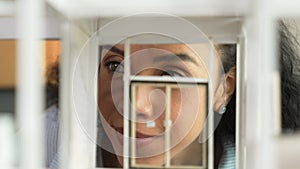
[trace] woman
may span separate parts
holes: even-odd
[[[111,158],[109,163],[103,162],[110,167],[121,167],[123,163],[123,79],[124,45],[117,45],[115,46],[104,46],[102,50],[102,55],[98,78],[99,78],[98,101],[101,119],[104,129],[113,147],[117,160],[113,163]],[[136,118],[134,123],[136,131],[136,138],[133,138],[136,148],[135,157],[131,157],[136,161],[136,165],[153,166],[160,166],[165,165],[165,132],[166,128],[165,123],[165,88],[144,85],[136,87],[135,102],[134,108],[136,113]],[[182,44],[161,44],[159,45],[131,45],[131,70],[133,75],[138,76],[169,76],[173,78],[184,77],[188,77],[208,79],[209,75],[207,70],[205,64],[199,55],[207,55],[207,46],[203,45],[191,45],[194,49],[198,49],[197,54],[186,45]],[[199,136],[204,126],[204,122],[206,117],[206,101],[207,88],[200,86],[189,89],[178,87],[171,91],[171,108],[170,117],[172,124],[170,131],[171,135],[170,157],[173,158],[185,149],[189,147]],[[235,81],[236,77],[235,72],[235,45],[220,45],[216,54],[221,57],[225,66],[225,73],[222,73],[220,65],[216,65],[215,84],[213,110],[222,114],[226,111],[226,104],[234,105],[230,99],[234,101]],[[153,127],[148,127],[148,122],[154,123]],[[229,111],[234,115],[232,108],[228,108]],[[217,139],[216,146],[221,141]],[[223,128],[216,131],[222,132]],[[216,156],[218,162],[220,157]],[[231,138],[234,140],[234,133]]]
[[[224,102],[226,106],[224,115],[215,114],[216,118],[221,120],[214,134],[215,138],[214,161],[215,168],[235,168],[235,83],[236,45],[218,45],[216,48],[217,54],[221,58],[225,73],[224,78],[220,78],[216,81],[219,86],[216,86],[215,94],[214,111],[217,112],[221,110]],[[108,164],[104,160],[104,164],[111,167],[122,166],[122,144],[115,141],[114,135],[122,134],[122,125],[123,120],[122,111],[122,107],[118,109],[118,105],[110,107],[114,100],[111,96],[111,93],[114,88],[111,84],[113,79],[122,77],[123,69],[123,59],[122,54],[124,49],[123,46],[117,46],[104,50],[104,51],[99,73],[99,94],[98,92],[99,107],[102,118],[102,122],[106,123],[104,128],[108,136],[117,155],[115,156],[108,152],[103,153],[110,156]],[[299,112],[300,104],[300,71],[299,67],[300,63],[299,52],[299,42],[291,32],[284,21],[279,21],[279,40],[280,50],[279,55],[281,67],[282,81],[282,127],[284,132],[294,132],[299,130],[300,126],[300,116]],[[145,64],[146,66],[142,66],[135,71],[135,75],[158,76],[187,76],[199,78],[208,78],[207,71],[202,68],[200,63],[195,68],[189,63],[184,63],[187,69],[190,74],[179,73],[173,70],[163,69],[163,67],[153,66],[161,71],[155,71],[155,69],[148,69],[146,63],[139,63],[142,59],[136,59],[147,55],[147,49],[152,48],[163,50],[172,53],[176,56],[183,54],[187,54],[192,57],[193,62],[198,62],[197,57],[191,53],[190,49],[183,45],[131,45],[133,55],[130,57],[133,57],[135,52],[146,50],[143,54],[139,54],[132,60],[139,61],[137,64]],[[183,150],[187,148],[200,133],[202,128],[203,120],[198,115],[197,118],[188,133],[183,139],[171,148],[171,158],[173,158]],[[141,88],[141,96],[136,96],[137,99],[144,99],[143,104],[137,105],[138,113],[146,114],[152,111],[151,104],[156,104],[150,98],[147,102],[147,96],[150,93],[147,88]],[[136,161],[141,164],[146,164],[165,165],[164,153],[159,153],[152,156],[136,158]],[[146,128],[147,127],[137,127],[138,132],[144,137],[154,137],[161,134],[163,129],[155,133]],[[200,114],[204,111],[199,109],[195,111]],[[226,98],[220,102],[217,98]],[[148,51],[151,55],[155,51]],[[114,156],[116,160],[112,163]],[[118,88],[123,88],[120,84]],[[177,113],[174,109],[172,113]],[[159,143],[163,145],[163,140]],[[156,60],[154,55],[152,59]],[[123,89],[118,92],[122,93]],[[103,86],[111,86],[108,88]]]
[[[47,66],[46,75],[46,106],[47,106],[45,111],[46,113],[46,146],[46,154],[47,152],[46,161],[46,167],[53,168],[58,168],[58,160],[59,162],[57,150],[58,152],[58,140],[59,122],[58,118],[59,108],[58,103],[59,105],[59,66],[58,57],[57,60],[54,62]]]

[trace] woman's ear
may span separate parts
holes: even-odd
[[[226,99],[227,104],[229,102],[231,98],[233,93],[234,93],[236,86],[236,66],[233,67],[227,72],[225,77],[226,83],[226,96],[228,97],[225,97]]]
[[[230,100],[231,99],[236,87],[236,67],[234,66],[229,70],[221,80],[215,91],[214,98],[215,102],[214,103],[214,111],[217,112],[223,107],[227,105]]]

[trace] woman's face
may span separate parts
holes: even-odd
[[[165,146],[166,128],[165,124],[166,114],[166,86],[161,86],[150,84],[139,84],[135,83],[135,91],[131,98],[131,103],[135,113],[134,121],[130,116],[131,123],[135,125],[135,138],[130,139],[135,146],[135,159],[137,164],[156,165],[161,165],[165,163]],[[181,44],[169,44],[167,45],[131,45],[131,59],[130,63],[132,76],[170,76],[176,79],[176,77],[191,77],[208,79],[208,74],[206,68],[201,60],[199,55],[208,55],[207,45],[197,45],[196,48],[203,52],[197,52],[197,56],[188,46]],[[98,102],[102,123],[105,131],[112,145],[120,163],[122,166],[123,160],[123,118],[129,118],[123,116],[123,98],[124,49],[124,45],[115,45],[117,46],[104,47],[102,51],[102,56],[99,74]],[[170,90],[171,97],[170,104],[170,114],[171,126],[169,131],[171,140],[170,149],[171,158],[185,148],[197,138],[202,130],[206,116],[207,94],[207,85],[190,86],[175,84]]]

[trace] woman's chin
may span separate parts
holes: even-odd
[[[152,156],[154,157],[140,158],[136,158],[135,160],[135,164],[138,165],[147,165],[162,166],[164,163],[164,156]],[[117,156],[117,158],[121,166],[123,166],[123,157],[121,156]]]

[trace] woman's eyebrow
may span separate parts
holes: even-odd
[[[120,49],[115,46],[111,45],[103,45],[102,48],[110,51],[111,52],[121,55],[123,58],[124,56],[124,51]]]
[[[196,66],[200,66],[196,60],[194,58],[187,54],[181,53],[179,54],[175,54],[165,55],[159,56],[153,59],[153,61],[154,63],[159,62],[163,62],[178,61],[187,61],[192,63],[196,65]]]
[[[174,61],[178,60],[191,62],[192,63],[196,65],[196,66],[200,66],[196,60],[194,58],[187,54],[183,53],[178,53],[180,54],[176,54],[164,55],[154,58],[153,62],[156,63],[156,62],[160,62],[165,61],[163,62],[170,61]],[[103,45],[102,48],[110,51],[111,52],[118,54],[123,57],[124,57],[124,50],[120,49],[115,46],[111,45]]]

